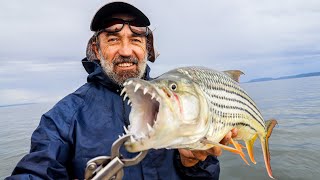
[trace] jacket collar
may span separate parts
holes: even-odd
[[[121,92],[122,87],[117,84],[112,80],[104,73],[99,61],[99,60],[90,61],[86,58],[85,57],[82,61],[82,63],[85,69],[89,75],[87,77],[87,82],[97,82],[101,84],[106,87],[112,91],[117,92]],[[145,74],[143,78],[143,79],[148,80],[150,79],[149,72],[150,74],[150,67],[147,65]]]

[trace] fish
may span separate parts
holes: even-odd
[[[219,71],[203,67],[191,66],[189,67],[182,67],[171,70],[149,81],[137,78],[130,78],[123,83],[123,89],[120,95],[124,96],[123,101],[129,98],[128,102],[132,107],[129,116],[130,124],[128,128],[124,127],[126,134],[131,134],[130,139],[125,144],[125,148],[130,152],[137,152],[152,149],[159,149],[164,148],[171,149],[184,148],[192,150],[205,150],[217,146],[234,153],[239,154],[246,164],[249,164],[242,149],[246,148],[250,159],[252,163],[256,164],[253,152],[253,146],[256,139],[260,139],[266,169],[270,178],[273,178],[270,162],[269,139],[273,129],[277,123],[276,119],[264,120],[256,104],[244,89],[240,87],[239,78],[244,73],[239,70]],[[234,128],[238,128],[238,135],[230,141],[232,146],[220,144],[225,135]],[[245,146],[237,141],[244,141]]]

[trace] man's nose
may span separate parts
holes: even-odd
[[[130,46],[129,42],[124,41],[121,46],[119,50],[119,55],[124,56],[122,57],[127,57],[132,55],[133,51],[131,46]]]

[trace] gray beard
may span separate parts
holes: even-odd
[[[112,62],[112,63],[106,61],[102,55],[101,51],[99,50],[100,59],[100,63],[102,68],[104,72],[112,81],[121,86],[122,86],[125,81],[130,78],[142,78],[144,75],[146,68],[147,64],[147,56],[145,56],[146,58],[139,62],[137,58],[133,57],[129,57],[127,58],[119,56],[115,57]],[[137,65],[138,68],[136,70],[126,71],[115,72],[115,67],[117,63],[122,63],[124,62],[131,62]]]

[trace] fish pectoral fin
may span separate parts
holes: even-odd
[[[240,156],[246,164],[250,166],[250,165],[246,159],[245,156],[244,151],[243,153],[242,148],[244,148],[244,146],[239,143],[236,141],[235,141],[231,138],[230,142],[234,145],[235,149],[236,149],[241,153],[236,153],[240,155]]]
[[[229,146],[225,145],[215,142],[205,139],[204,139],[200,141],[204,144],[210,144],[216,146],[217,146],[223,149],[234,153],[239,154],[242,152],[238,150]]]
[[[248,161],[245,159],[245,155],[243,151],[242,150],[243,146],[237,142],[232,139],[231,140],[230,142],[235,146],[235,148],[225,145],[215,142],[205,139],[201,140],[201,142],[205,144],[210,144],[216,146],[217,146],[223,149],[231,152],[237,154],[239,154],[244,161],[245,161],[247,165],[249,165]]]
[[[250,140],[246,141],[245,142],[248,154],[250,159],[252,163],[256,164],[256,163],[253,152],[253,146],[255,141],[258,136],[256,133]]]

